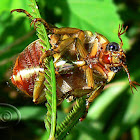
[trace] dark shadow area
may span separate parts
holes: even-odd
[[[40,5],[40,12],[42,16],[42,18],[43,18],[49,23],[53,25],[57,24],[55,23],[60,23],[64,26],[68,26],[69,24],[69,18],[70,14],[69,16],[70,13],[69,6],[67,2],[67,0],[60,1],[58,0],[52,0],[51,2],[47,2],[44,0],[44,4],[42,9],[41,6],[42,6],[41,4],[43,3],[39,2],[38,3],[39,7]]]

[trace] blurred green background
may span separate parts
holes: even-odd
[[[132,79],[140,83],[140,63],[139,59],[140,53],[140,0],[65,0],[38,0],[38,5],[42,16],[46,21],[59,27],[75,27],[84,30],[89,30],[93,32],[98,32],[104,35],[111,41],[115,41],[119,43],[119,40],[117,34],[119,24],[129,25],[127,32],[123,37],[124,47],[126,53],[128,66]],[[30,21],[23,13],[16,13],[10,14],[10,10],[18,8],[26,9],[28,12],[32,12],[28,5],[29,4],[28,0],[5,0],[0,2],[0,91],[1,89],[0,103],[7,103],[17,107],[21,114],[21,121],[15,126],[9,127],[5,129],[0,129],[1,138],[5,140],[14,140],[18,139],[23,140],[45,140],[46,132],[43,120],[46,112],[47,111],[44,104],[36,105],[32,103],[32,99],[28,97],[14,87],[10,81],[10,77],[12,73],[12,69],[17,56],[25,47],[37,38],[33,27],[30,28]],[[115,75],[115,78],[106,87],[102,93],[93,103],[85,120],[74,127],[66,138],[66,140],[108,140],[140,140],[140,87],[137,87],[138,91],[134,91],[134,96],[131,92],[126,73],[122,71]],[[69,110],[70,105],[65,101],[58,108],[58,120],[61,121],[64,117],[65,112]],[[11,118],[15,121],[16,118]]]

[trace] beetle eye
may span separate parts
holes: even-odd
[[[119,51],[119,44],[114,42],[110,42],[112,43],[108,43],[106,47],[106,50],[111,51]]]
[[[119,72],[122,68],[121,66],[116,66],[118,67],[112,67],[109,69],[115,73]]]

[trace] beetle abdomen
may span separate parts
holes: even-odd
[[[33,95],[34,84],[37,77],[39,71],[44,71],[44,69],[39,67],[39,61],[42,54],[41,46],[39,42],[39,40],[38,40],[36,41],[35,41],[28,46],[27,46],[23,52],[21,52],[17,59],[14,67],[13,72],[11,79],[13,84],[17,86],[18,88],[27,94],[31,96]]]

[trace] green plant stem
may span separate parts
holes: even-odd
[[[55,74],[55,70],[53,62],[53,59],[51,59],[50,63],[50,67],[52,71],[51,72],[52,85],[53,89],[52,87],[52,94],[53,92],[52,97],[52,120],[54,121],[51,121],[51,132],[50,136],[53,137],[55,136],[56,126],[56,112],[57,114],[56,109],[57,111],[56,98],[57,98],[56,95],[56,83]]]
[[[47,32],[44,25],[42,24],[40,25],[43,32],[44,33],[43,36],[45,38],[45,42],[46,46],[44,46],[48,49],[52,48],[51,47],[50,43],[49,42],[48,35],[47,37]],[[32,13],[36,13],[33,15],[37,18],[41,18],[40,11],[39,13],[38,7],[35,0],[30,0],[32,4],[32,7],[34,7],[34,12]],[[38,32],[38,27],[37,30]]]
[[[50,104],[51,102],[51,113],[52,111],[51,116],[51,129],[49,138],[52,139],[56,138],[55,137],[56,123],[56,83],[55,74],[55,70],[53,62],[53,58],[51,56],[50,62],[50,66],[51,78],[52,94],[52,98]],[[47,32],[43,24],[38,23],[37,28],[38,26],[40,27],[36,29],[38,34],[37,34],[39,38],[43,41],[43,46],[46,47],[46,51],[47,50],[51,48],[51,46],[49,42],[48,35],[47,37]],[[30,0],[31,4],[30,6],[34,9],[33,10],[34,17],[39,18],[41,18],[38,8],[38,7],[35,0]],[[48,93],[49,92],[46,92],[46,98]],[[46,124],[45,124],[46,126],[48,125]],[[46,120],[45,122],[47,122]]]
[[[80,118],[83,117],[84,113],[85,115],[86,100],[86,96],[83,97],[76,100],[76,104],[74,105],[72,110],[66,117],[63,121],[57,128],[56,134],[57,132],[56,138],[59,140],[64,139],[62,138],[66,137],[67,133],[69,133],[72,128],[78,123]]]

